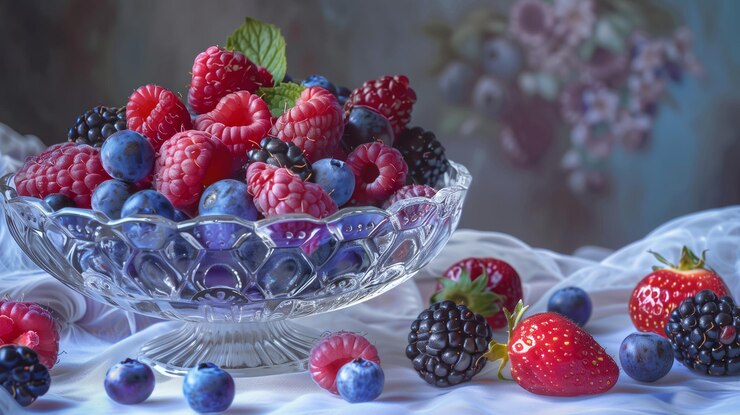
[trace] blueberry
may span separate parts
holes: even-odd
[[[174,215],[174,221],[179,222],[181,222],[186,220],[191,219],[189,215],[181,211],[176,209]]]
[[[229,408],[234,398],[235,392],[235,384],[233,379],[230,374],[223,370],[213,363],[201,363],[189,370],[183,382],[183,393],[189,405],[194,411],[202,413],[211,412],[222,412]]]
[[[576,287],[565,287],[553,293],[548,302],[548,311],[559,313],[567,317],[580,326],[584,326],[589,319],[592,311],[592,303],[590,298],[586,292],[580,288]]]
[[[98,185],[93,192],[91,201],[92,209],[103,213],[112,219],[117,219],[121,217],[121,210],[123,205],[130,196],[135,193],[135,189],[133,185],[117,180],[108,180]]]
[[[74,201],[65,195],[58,193],[48,195],[43,199],[49,206],[53,211],[57,211],[66,207],[77,207]]]
[[[384,384],[384,374],[382,369],[377,363],[359,358],[342,366],[336,377],[337,390],[342,398],[351,403],[355,403],[368,402],[376,399],[382,392]]]
[[[314,74],[307,77],[301,82],[301,85],[307,88],[317,86],[321,87],[325,89],[331,93],[336,96],[337,94],[337,90],[335,86],[325,77],[321,75]]]
[[[352,91],[347,88],[343,86],[339,86],[338,88],[337,86],[337,99],[340,105],[340,106],[344,107],[345,104],[351,94]]]
[[[619,357],[622,368],[630,377],[641,382],[653,382],[665,376],[670,370],[673,364],[674,358],[674,353],[670,341],[654,333],[632,333],[624,339],[620,347]]]
[[[121,217],[125,217],[137,214],[158,215],[174,221],[175,216],[175,210],[167,198],[160,193],[153,190],[142,190],[129,197],[124,204],[121,211]],[[172,233],[169,229],[165,229],[162,225],[146,223],[137,223],[133,224],[124,224],[124,231],[134,244],[141,249],[156,249],[164,244],[164,241],[170,237]]]
[[[438,80],[438,85],[443,96],[449,101],[454,104],[468,104],[477,75],[475,70],[471,65],[458,61],[453,61],[446,66],[439,75]]]
[[[349,153],[357,147],[363,144],[371,142],[380,141],[392,147],[394,139],[394,134],[392,126],[386,117],[373,109],[365,106],[355,106],[350,113],[345,126],[344,133],[341,139],[341,144],[346,152]]]
[[[104,387],[109,397],[116,402],[127,405],[140,403],[144,401],[150,396],[154,389],[155,385],[155,379],[153,371],[149,366],[134,359],[128,358],[113,366],[107,371],[104,382]]]
[[[331,197],[336,202],[337,206],[341,206],[348,202],[352,195],[355,187],[355,179],[353,171],[347,163],[335,159],[327,158],[319,160],[313,164],[313,181],[322,187]]]
[[[123,130],[110,135],[103,144],[100,152],[101,162],[105,170],[111,177],[128,182],[137,182],[149,176],[154,166],[155,154],[155,150],[146,137],[132,130]]]
[[[498,38],[487,41],[483,44],[482,59],[482,65],[484,70],[488,73],[504,80],[511,79],[517,75],[522,68],[524,60],[520,48],[513,42],[505,38]]]
[[[225,179],[217,182],[209,186],[204,192],[200,200],[199,207],[199,213],[202,215],[233,215],[243,219],[253,221],[257,219],[257,211],[245,183],[231,179]]]

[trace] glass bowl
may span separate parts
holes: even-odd
[[[1,178],[2,205],[9,231],[25,253],[41,268],[73,289],[93,299],[126,310],[160,318],[186,322],[177,330],[157,336],[141,347],[139,358],[166,374],[181,375],[199,362],[210,361],[238,376],[255,376],[306,370],[308,354],[320,331],[295,323],[293,319],[347,307],[383,293],[412,277],[441,251],[458,224],[471,177],[465,166],[452,162],[434,198],[412,198],[399,201],[386,209],[370,207],[346,208],[322,220],[298,213],[251,222],[231,216],[202,216],[177,223],[158,216],[142,215],[113,220],[91,210],[68,208],[53,212],[43,200],[16,195],[12,174]]]

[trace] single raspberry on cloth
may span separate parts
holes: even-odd
[[[416,101],[416,95],[414,91],[409,85],[408,77],[401,75],[395,76],[385,76],[375,80],[366,81],[363,85],[352,92],[345,105],[345,112],[348,117],[354,105],[364,105],[376,110],[387,118],[393,127],[395,133],[397,137],[410,120],[413,106]]]
[[[50,370],[56,363],[59,346],[59,332],[50,312],[36,303],[24,302],[0,301],[0,346],[9,345],[16,345],[28,347],[38,354],[40,362]]]
[[[354,172],[356,186],[351,200],[356,205],[380,205],[405,184],[408,167],[399,151],[381,142],[374,142],[360,145],[348,155],[347,162]]]
[[[195,124],[197,129],[211,133],[228,147],[237,166],[242,166],[247,160],[247,154],[250,149],[259,148],[261,142],[271,127],[271,113],[266,103],[258,96],[247,91],[240,91],[224,96],[220,101],[215,109],[198,117]]]
[[[339,369],[346,364],[358,358],[362,358],[380,364],[380,360],[377,349],[364,337],[358,334],[347,332],[338,332],[328,336],[315,345],[311,352],[309,362],[309,370],[313,379],[318,385],[334,394],[338,394],[336,383],[336,377]]]
[[[154,168],[154,175],[153,184],[155,189],[169,199],[175,208],[194,213],[193,209],[198,202],[204,189],[211,184],[222,179],[230,178],[232,171],[232,158],[228,147],[211,134],[203,131],[189,130],[174,135],[162,144]]]
[[[343,112],[335,96],[323,88],[316,86],[304,90],[296,101],[295,106],[289,109],[276,120],[270,135],[295,144],[303,151],[307,159],[312,163],[323,158],[331,157],[337,148],[344,129]]]
[[[224,50],[216,46],[212,46],[196,57],[192,70],[192,78],[188,95],[188,102],[195,113],[202,114],[214,109],[222,97],[231,93],[244,90],[254,93],[258,88],[272,86],[274,81],[268,72],[251,61],[241,52]]]
[[[92,191],[101,183],[111,178],[103,168],[100,159],[100,149],[89,146],[68,142],[51,146],[37,156],[29,159],[15,175],[15,183],[17,191],[20,196],[28,196],[43,198],[50,194],[61,193],[73,200],[78,208],[90,208]]]
[[[126,108],[127,127],[147,137],[155,149],[159,149],[162,143],[177,133],[192,128],[191,118],[187,109],[176,94],[158,85],[150,84],[138,88],[129,98]]]
[[[296,213],[305,213],[318,218],[323,218],[337,211],[336,202],[317,184],[303,181],[300,177],[286,168],[280,168],[260,162],[250,163],[247,172],[247,181],[249,192],[253,197],[254,203],[260,213],[267,217],[283,214]]]

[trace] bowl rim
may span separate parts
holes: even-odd
[[[117,219],[111,219],[103,213],[83,208],[65,208],[55,211],[42,199],[30,196],[18,196],[14,181],[15,171],[0,177],[0,197],[4,205],[10,203],[23,203],[30,204],[44,212],[45,216],[53,217],[62,216],[75,216],[94,220],[101,225],[113,227],[129,223],[152,223],[165,225],[169,227],[183,230],[188,229],[203,222],[214,223],[233,223],[256,228],[264,228],[276,223],[291,221],[299,221],[312,222],[318,225],[332,223],[343,218],[357,214],[375,213],[387,217],[395,216],[399,211],[421,202],[430,200],[438,204],[442,204],[452,195],[462,192],[466,193],[469,188],[472,178],[467,168],[463,165],[449,160],[450,169],[454,171],[455,175],[451,185],[440,188],[432,198],[422,196],[398,200],[385,209],[372,206],[355,206],[345,207],[324,218],[317,218],[305,213],[291,213],[252,221],[232,215],[201,215],[179,222],[174,221],[158,215],[149,215],[139,214]]]

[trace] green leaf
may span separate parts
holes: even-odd
[[[277,117],[283,114],[286,110],[295,106],[295,102],[300,96],[305,87],[291,82],[281,83],[273,87],[265,87],[258,89],[257,93],[267,104],[272,116]]]
[[[286,43],[280,31],[276,26],[269,24],[247,17],[244,23],[231,34],[227,39],[226,45],[227,49],[242,52],[253,62],[266,68],[271,74],[276,84],[283,80],[287,70],[286,49]]]

